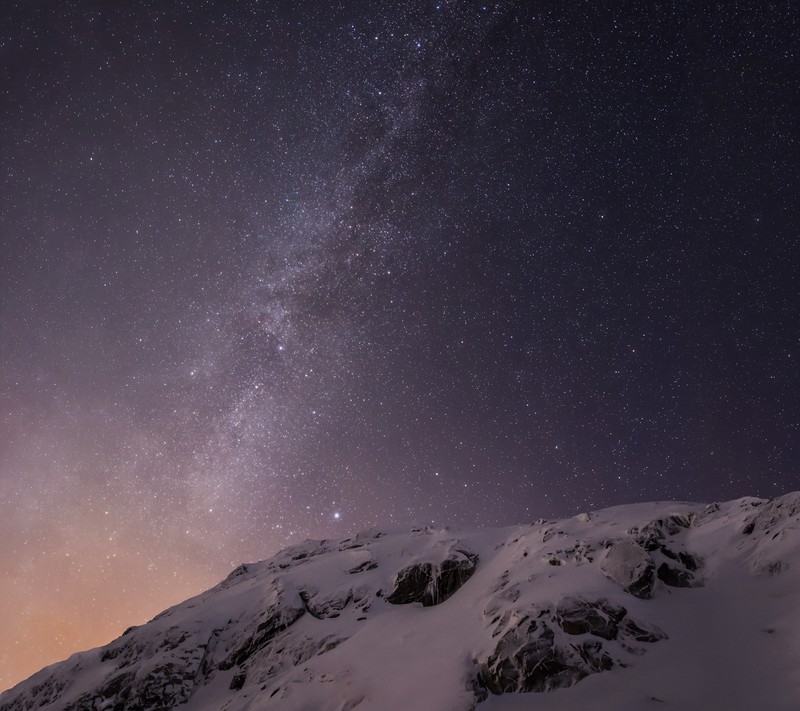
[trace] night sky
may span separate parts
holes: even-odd
[[[526,1],[284,2],[11,0],[0,14],[0,689],[79,648],[94,646],[215,582],[241,561],[261,559],[305,537],[340,537],[369,526],[427,524],[465,526],[507,525],[645,499],[722,500],[748,495],[768,497],[800,487],[800,238],[798,234],[798,11],[791,3],[618,3]]]

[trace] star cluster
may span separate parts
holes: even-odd
[[[561,4],[518,0],[290,3],[263,0],[105,3],[72,0],[58,3],[6,2],[0,38],[0,561],[0,689],[79,648],[96,645],[219,579],[241,560],[259,559],[305,537],[333,537],[374,525],[504,525],[644,499],[708,500],[779,493],[797,487],[800,456],[798,245],[797,14],[786,4]]]

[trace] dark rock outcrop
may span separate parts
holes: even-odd
[[[498,642],[494,651],[481,667],[481,679],[484,686],[493,694],[501,694],[511,692],[545,691],[572,685],[586,674],[582,671],[582,665],[570,664],[570,659],[554,642],[555,635],[551,627],[544,622],[532,621],[524,631],[517,629],[508,631]]]
[[[633,639],[634,641],[646,643],[653,643],[667,638],[666,632],[654,626],[645,624],[629,618],[623,622],[623,636]]]
[[[681,570],[666,563],[662,563],[657,570],[657,578],[669,586],[674,587],[694,587],[694,579],[691,573],[685,570]]]
[[[660,548],[661,544],[667,537],[679,534],[681,530],[690,527],[692,520],[690,516],[674,514],[665,518],[655,520],[648,523],[639,529],[633,529],[629,532],[634,535],[635,542],[647,551],[654,551]]]
[[[554,609],[542,608],[533,611],[533,615],[520,614],[518,622],[500,637],[490,655],[480,666],[479,680],[488,692],[495,694],[513,692],[548,691],[573,685],[588,675],[608,670],[621,663],[613,657],[614,649],[638,653],[643,650],[635,643],[653,643],[666,638],[666,634],[657,628],[631,619],[624,607],[611,604],[603,599],[593,601],[565,596]],[[499,624],[506,624],[510,618],[505,616]],[[570,635],[566,639],[560,632]]]
[[[376,569],[378,564],[371,560],[368,560],[348,570],[347,572],[352,575]]]
[[[427,562],[416,563],[398,572],[395,577],[393,591],[386,596],[386,601],[392,604],[407,604],[420,601],[426,607],[442,603],[454,594],[474,574],[478,561],[477,554],[459,549],[438,564]]]
[[[256,627],[255,631],[244,640],[230,655],[219,664],[221,671],[240,665],[269,644],[275,637],[297,621],[305,613],[307,609],[290,606],[276,606],[268,610],[265,614],[265,619]]]
[[[556,612],[558,623],[562,630],[572,635],[578,635],[587,633],[608,640],[612,640],[617,638],[619,623],[628,612],[624,607],[613,605],[604,600],[590,602],[581,599],[566,597],[558,604]]]

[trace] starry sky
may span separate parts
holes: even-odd
[[[97,645],[218,580],[240,561],[261,559],[305,537],[339,537],[369,526],[425,524],[465,526],[509,525],[643,499],[722,500],[747,495],[769,496],[800,488],[800,239],[798,235],[798,14],[790,3],[558,3],[547,0],[409,0],[378,2],[10,0],[0,13],[0,689],[79,649]]]

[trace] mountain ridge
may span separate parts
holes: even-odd
[[[109,643],[48,667],[0,695],[0,711],[56,711],[184,709],[188,711],[280,709],[358,710],[383,709],[590,709],[602,699],[606,708],[748,708],[769,698],[771,709],[800,708],[800,615],[800,492],[768,500],[749,497],[723,503],[658,502],[617,506],[556,521],[538,520],[528,525],[468,530],[416,528],[409,531],[372,529],[341,540],[311,540],[285,549],[266,561],[240,565],[220,584],[167,610]]]

